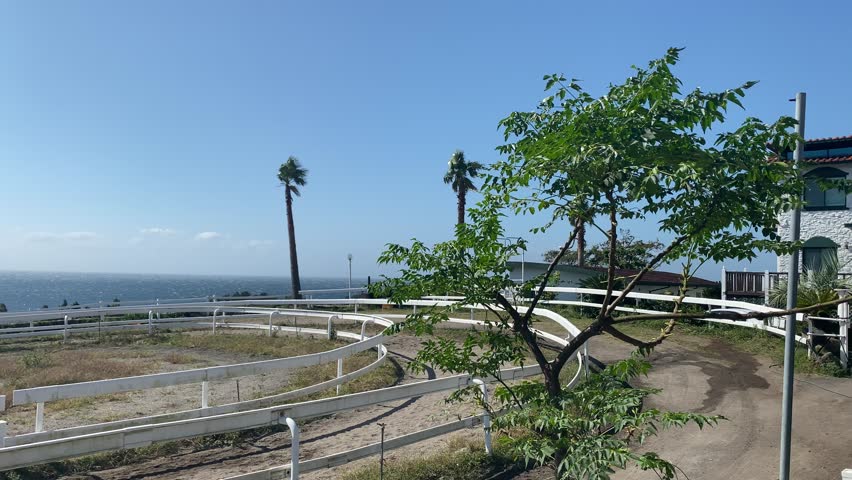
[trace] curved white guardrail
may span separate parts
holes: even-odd
[[[478,381],[467,375],[459,375],[367,392],[302,403],[266,406],[271,403],[327,389],[349,381],[377,366],[388,356],[383,333],[367,337],[365,329],[370,322],[387,327],[393,323],[382,316],[295,309],[300,305],[351,305],[357,310],[359,305],[386,305],[383,299],[280,300],[246,300],[189,304],[142,305],[5,314],[0,314],[0,339],[24,336],[60,335],[106,329],[147,328],[150,333],[157,328],[245,328],[322,335],[330,335],[333,320],[359,320],[362,326],[360,334],[338,331],[337,336],[357,341],[338,349],[304,356],[91,382],[21,389],[13,392],[13,404],[37,403],[36,432],[6,437],[4,422],[0,422],[0,471],[120,448],[132,448],[150,443],[280,424],[288,424],[294,434],[295,469],[287,466],[292,475],[298,476],[297,420],[319,416],[396,399],[401,399],[466,387]],[[202,408],[125,420],[41,432],[43,424],[44,402],[61,399],[202,382]],[[260,373],[277,368],[290,368],[318,364],[338,360],[338,378],[295,391],[248,401],[210,407],[206,401],[208,380]],[[309,316],[327,318],[327,330],[273,325],[273,317],[282,315]],[[371,348],[378,348],[378,360],[357,371],[342,375],[341,361],[346,357]],[[406,436],[411,442],[464,427],[483,420],[478,417]],[[506,368],[501,373],[501,379],[510,380],[540,373],[538,366]],[[538,308],[535,313],[550,318],[565,328],[570,336],[580,332],[575,326],[554,312]],[[416,300],[406,303],[410,306],[450,306],[456,302],[437,300]],[[206,317],[158,318],[158,314],[195,313],[213,313]],[[268,324],[230,322],[230,320],[269,315]],[[145,319],[106,321],[110,315],[147,314]],[[566,344],[561,337],[545,332],[536,333],[558,344]],[[465,325],[482,325],[486,322],[451,318],[450,322]],[[579,382],[583,368],[578,368],[569,385]],[[577,354],[578,363],[585,363],[584,354]],[[279,308],[280,304],[293,305],[293,309]],[[319,468],[324,463],[316,461],[309,464]],[[483,309],[479,304],[464,308]]]

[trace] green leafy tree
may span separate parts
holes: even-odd
[[[514,448],[525,458],[539,464],[551,463],[558,454],[564,456],[557,478],[582,479],[607,479],[613,467],[624,468],[632,463],[638,465],[640,469],[654,471],[661,478],[676,478],[677,467],[652,452],[634,453],[633,447],[642,444],[661,430],[693,423],[702,428],[706,425],[715,425],[724,417],[676,412],[665,412],[652,408],[644,408],[643,404],[649,396],[659,393],[660,389],[632,387],[628,382],[641,375],[646,375],[652,365],[638,356],[609,365],[602,372],[593,374],[574,389],[566,389],[552,398],[541,383],[528,381],[514,387],[511,396],[506,388],[496,390],[502,407],[512,407],[517,397],[527,408],[510,409],[503,415],[496,417],[492,428],[508,432]]]
[[[292,208],[293,196],[301,196],[300,187],[306,186],[307,169],[303,168],[298,159],[294,156],[290,156],[287,161],[279,167],[278,176],[280,183],[285,189],[285,197],[287,224],[289,243],[289,249],[291,276],[292,294],[293,298],[301,298],[300,291],[301,290],[293,215]]]
[[[465,221],[465,214],[467,191],[478,191],[472,179],[479,176],[479,172],[483,169],[483,165],[477,162],[473,162],[466,160],[463,150],[456,150],[448,162],[448,169],[443,178],[444,183],[450,184],[453,190],[457,195],[457,223],[462,225]]]
[[[619,233],[616,245],[616,268],[627,269],[639,269],[646,265],[664,246],[661,241],[655,240],[648,241],[636,239],[627,229],[621,229]],[[585,264],[589,266],[604,267],[608,266],[609,241],[603,241],[590,247],[585,255]],[[558,249],[545,251],[543,257],[546,262],[552,261],[559,253]],[[560,257],[560,264],[574,264],[574,258],[579,258],[569,253]]]
[[[761,251],[787,254],[797,246],[776,235],[779,215],[800,204],[804,183],[793,164],[767,161],[767,156],[788,150],[797,138],[790,132],[796,121],[786,116],[768,124],[751,117],[729,132],[723,124],[729,106],[738,106],[753,82],[720,92],[682,91],[682,82],[670,70],[679,60],[680,49],[670,49],[663,58],[654,60],[621,83],[610,85],[603,96],[593,98],[577,82],[556,74],[543,77],[549,94],[533,112],[514,112],[500,122],[507,143],[497,149],[506,158],[491,167],[482,189],[483,199],[469,212],[471,223],[457,225],[454,239],[431,246],[414,239],[410,245],[390,244],[379,259],[380,263],[401,265],[399,276],[381,282],[395,302],[448,291],[464,297],[453,308],[413,313],[391,331],[407,329],[424,336],[461,305],[479,304],[490,310],[486,328],[468,332],[463,344],[427,336],[416,364],[437,366],[447,371],[498,377],[501,365],[522,363],[529,353],[541,370],[544,382],[529,394],[504,384],[501,394],[522,411],[538,411],[538,415],[517,414],[515,422],[538,435],[536,454],[520,438],[513,444],[528,461],[555,466],[559,478],[607,478],[609,467],[622,467],[622,459],[635,460],[666,478],[673,476],[669,464],[651,457],[615,456],[606,447],[590,447],[589,454],[603,459],[592,465],[570,453],[573,447],[559,438],[577,438],[559,414],[568,408],[595,425],[563,383],[563,369],[589,339],[606,332],[646,353],[672,334],[679,319],[707,317],[709,312],[680,312],[687,279],[707,260],[752,259]],[[606,233],[608,262],[601,305],[590,324],[553,353],[545,351],[539,340],[534,312],[559,261],[573,247],[581,224]],[[534,292],[527,305],[517,305],[507,261],[527,248],[523,238],[505,244],[501,218],[509,214],[533,216],[532,236],[554,228],[571,231],[541,277],[519,289]],[[670,312],[655,314],[619,314],[616,309],[649,271],[676,260],[683,263],[683,284]],[[629,278],[620,280],[616,274],[620,224],[626,220],[654,223],[668,242]],[[625,323],[668,319],[660,335],[646,339],[631,337],[618,328]],[[616,411],[611,420],[630,421],[624,409]],[[600,445],[605,439],[590,428],[585,432]],[[680,417],[697,423],[712,420],[704,417]],[[619,281],[625,282],[620,292],[614,289]],[[764,318],[770,314],[752,314],[748,317]],[[732,318],[746,318],[736,313],[727,314]]]

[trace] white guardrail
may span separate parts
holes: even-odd
[[[144,446],[151,443],[274,425],[288,425],[292,434],[291,463],[231,478],[244,479],[298,478],[300,472],[340,465],[355,459],[375,454],[380,446],[375,444],[304,461],[299,460],[299,421],[385,402],[477,385],[486,393],[485,382],[466,375],[458,375],[366,392],[305,402],[274,405],[268,404],[339,385],[356,377],[362,370],[373,368],[387,356],[383,335],[366,336],[365,327],[370,321],[386,327],[392,322],[382,316],[297,309],[301,305],[353,306],[357,313],[358,305],[386,305],[386,299],[273,300],[272,299],[185,304],[136,306],[19,314],[0,314],[0,328],[0,339],[19,334],[54,335],[97,329],[91,318],[101,322],[101,328],[147,328],[151,330],[167,325],[171,328],[249,328],[273,331],[327,335],[334,319],[362,321],[361,333],[337,332],[340,337],[357,340],[347,346],[313,355],[202,369],[20,390],[13,393],[13,404],[50,401],[58,398],[162,386],[161,379],[176,384],[204,382],[208,379],[251,374],[268,369],[312,365],[337,360],[366,349],[377,348],[379,359],[361,370],[298,391],[249,401],[209,407],[202,398],[202,408],[91,425],[5,436],[5,425],[0,425],[0,471],[116,449]],[[384,449],[388,450],[482,423],[486,432],[486,448],[490,450],[489,417],[482,414],[385,440]],[[276,314],[327,317],[328,330],[277,326],[271,321]],[[772,308],[739,302],[687,297],[685,303],[773,312]],[[707,319],[714,322],[762,329],[780,335],[785,334],[776,320],[738,322],[722,319]],[[579,329],[557,313],[537,307],[534,313],[554,321],[567,331],[569,338],[578,334]],[[501,379],[508,381],[540,373],[538,366],[508,368],[501,371]],[[549,286],[546,291],[595,295],[605,294],[604,290]],[[429,299],[406,302],[412,308],[454,305],[453,301]],[[627,297],[672,302],[678,297],[657,294],[631,293]],[[157,313],[188,313],[213,313],[204,317],[155,319]],[[146,313],[147,319],[106,322],[104,316]],[[587,353],[585,348],[575,357],[581,366],[568,385],[576,384],[585,370]],[[473,319],[473,310],[485,308],[479,305],[469,306],[471,319],[450,318],[450,322],[463,325],[481,325],[485,323]],[[227,322],[256,315],[269,315],[268,324]],[[561,346],[568,342],[557,335],[537,330],[538,335]],[[582,306],[601,306],[592,302],[552,300],[550,304]],[[620,306],[619,311],[657,313],[661,312]],[[848,310],[838,321],[848,330]],[[807,338],[797,337],[798,342],[808,343]]]
[[[337,336],[357,341],[343,347],[311,355],[165,373],[17,390],[13,392],[12,405],[37,403],[35,432],[6,436],[6,422],[0,422],[0,471],[111,450],[143,446],[151,443],[281,424],[287,424],[293,434],[292,463],[262,474],[260,478],[289,471],[291,478],[298,478],[298,421],[393,400],[452,390],[478,383],[485,395],[485,383],[465,374],[367,392],[307,402],[267,406],[273,403],[338,386],[377,367],[388,356],[383,334],[367,336],[365,327],[371,323],[386,327],[393,323],[382,316],[298,309],[298,305],[333,305],[338,306],[387,305],[386,299],[277,300],[266,299],[178,304],[142,305],[4,314],[0,314],[0,339],[27,336],[64,335],[113,329],[146,329],[152,333],[158,328],[212,328],[245,328],[287,333],[330,335],[335,320],[361,321],[361,334],[337,331]],[[201,408],[104,423],[43,431],[44,403],[56,400],[183,384],[201,383]],[[208,406],[209,380],[261,373],[275,369],[316,365],[337,360],[338,376],[334,379],[291,392],[248,401],[216,406]],[[386,442],[386,448],[406,444],[483,423],[490,450],[489,418],[485,414],[406,435]],[[320,317],[327,320],[327,330],[273,325],[273,318],[282,315]],[[359,370],[342,375],[343,358],[371,348],[377,348],[378,360]],[[366,447],[305,462],[303,470],[332,465],[341,460],[371,454],[375,446]],[[512,367],[501,371],[501,378],[506,381],[538,374],[538,367]],[[536,314],[552,319],[573,336],[580,332],[575,326],[554,312],[536,308]],[[414,308],[453,305],[450,301],[419,300],[406,303]],[[232,322],[259,315],[269,315],[267,324]],[[159,314],[213,313],[204,317],[162,318]],[[135,320],[108,320],[111,315],[142,314],[145,318]],[[552,333],[538,332],[540,336],[558,344],[565,344],[566,340]],[[480,320],[452,318],[450,322],[465,325],[484,325]],[[568,385],[577,384],[584,370],[579,368]],[[577,354],[578,363],[585,363],[585,354]],[[472,310],[485,308],[475,305],[464,307]],[[281,308],[281,304],[292,305],[292,309]]]
[[[849,331],[850,323],[849,304],[840,304],[837,308],[837,317],[819,317],[797,313],[796,320],[808,324],[804,335],[795,335],[795,341],[806,345],[809,358],[813,355],[814,337],[837,337],[840,344],[839,356],[842,367],[846,369],[849,365]],[[743,321],[718,318],[703,318],[701,321],[746,327],[765,331],[785,337],[786,317],[773,317],[766,320],[750,319]],[[696,297],[684,297],[682,303],[700,305],[710,307],[722,307],[754,312],[770,313],[783,311],[776,308],[745,302]],[[607,290],[570,287],[546,287],[544,291],[555,293],[570,293],[584,295],[605,295]],[[633,299],[674,302],[680,297],[670,295],[630,292],[626,297]],[[838,323],[839,334],[829,334],[815,330],[813,320],[829,321]],[[549,300],[540,303],[588,307],[600,307],[601,303],[571,300]],[[654,314],[662,313],[660,311],[636,308],[623,304],[615,309],[624,312]],[[620,295],[622,291],[613,291],[612,295]]]

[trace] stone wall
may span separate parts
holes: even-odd
[[[852,272],[852,230],[844,225],[852,223],[852,210],[802,211],[800,238],[804,241],[814,237],[821,236],[830,239],[838,245],[837,253],[842,272]],[[786,213],[780,218],[779,233],[784,239],[789,239],[791,234],[790,229],[790,214]],[[787,272],[789,256],[779,256],[777,260],[778,271]],[[829,165],[830,166],[846,171],[847,175],[852,172],[852,165],[847,164]],[[852,193],[847,199],[847,205],[852,206]],[[800,270],[801,268],[801,256],[800,258]]]

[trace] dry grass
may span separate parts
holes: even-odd
[[[199,360],[194,356],[177,352],[169,352],[162,356],[163,361],[170,364],[177,365],[189,364],[197,362]]]
[[[13,362],[0,363],[0,390],[7,395],[7,407],[11,406],[11,390],[18,389],[98,380],[143,374],[150,371],[151,365],[136,358],[116,358],[112,352],[78,350],[74,349],[35,349],[22,354]]]
[[[341,385],[341,394],[355,393],[389,387],[397,383],[402,376],[402,370],[395,362],[390,361],[350,382]],[[335,361],[326,364],[298,369],[294,371],[287,388],[275,393],[281,393],[306,387],[336,378],[337,365]],[[343,360],[344,374],[355,371],[368,365],[376,360],[376,353],[372,351],[365,351]],[[328,390],[304,397],[304,400],[323,398],[336,394],[336,389],[332,388]]]
[[[322,352],[346,345],[347,342],[340,340],[329,340],[322,338],[297,337],[288,335],[284,336],[270,337],[263,333],[218,333],[214,335],[208,331],[194,334],[169,333],[152,336],[139,340],[146,343],[153,344],[167,345],[180,348],[191,349],[210,350],[254,357],[266,357],[283,358]]]
[[[443,447],[412,457],[390,454],[390,459],[385,461],[384,480],[441,480],[445,479],[464,480],[475,480],[499,478],[506,478],[523,470],[523,464],[514,460],[508,449],[499,440],[495,442],[493,455],[486,455],[481,437],[475,437],[456,435],[448,439]],[[342,477],[346,480],[377,480],[381,477],[377,460],[363,466],[346,471]]]

